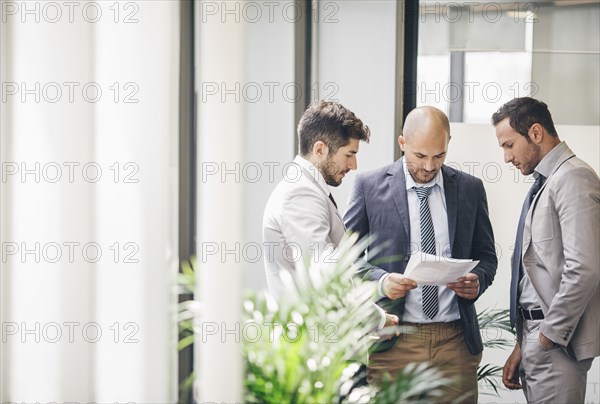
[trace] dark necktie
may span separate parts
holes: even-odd
[[[337,210],[337,205],[331,193],[329,194],[329,198],[332,202],[336,208]]]
[[[428,202],[428,197],[432,187],[414,187],[420,203],[419,209],[420,215],[421,250],[426,254],[436,255],[435,233]],[[439,309],[438,294],[438,287],[434,285],[424,285],[422,289],[422,294],[423,312],[428,318],[433,319],[437,314]]]
[[[523,273],[522,266],[522,249],[525,220],[533,199],[545,181],[545,177],[539,173],[536,180],[530,189],[525,199],[519,219],[513,257],[511,265],[512,273],[511,277],[510,300],[510,320],[511,326],[514,326],[516,320],[518,300],[518,285]]]

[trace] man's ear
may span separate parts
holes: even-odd
[[[400,147],[403,152],[405,151],[405,139],[401,134],[398,138],[398,143]]]
[[[314,143],[312,150],[312,154],[318,158],[320,159],[321,158],[326,157],[328,152],[328,148],[326,144],[322,141],[318,141]]]
[[[544,131],[543,127],[538,123],[534,123],[529,129],[528,134],[529,138],[533,143],[537,144],[541,143],[543,139]]]

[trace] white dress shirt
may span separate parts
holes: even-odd
[[[428,198],[431,215],[434,227],[436,243],[436,255],[446,258],[451,258],[451,249],[449,237],[447,210],[444,190],[443,177],[441,169],[428,184],[416,184],[406,167],[406,160],[403,160],[403,167],[405,174],[410,223],[411,252],[420,254],[421,249],[420,216],[419,208],[420,204],[417,194],[413,187],[432,187]],[[430,319],[423,313],[422,292],[422,286],[417,287],[406,294],[405,308],[402,321],[415,323],[450,322],[461,319],[455,292],[443,286],[438,286],[439,310],[434,319]]]

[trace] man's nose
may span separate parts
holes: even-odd
[[[428,160],[424,162],[424,169],[429,172],[434,171],[435,167],[435,164],[433,160]]]
[[[357,161],[356,156],[353,156],[350,160],[348,166],[350,170],[356,170],[357,168]]]

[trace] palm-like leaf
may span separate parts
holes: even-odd
[[[261,338],[253,341],[246,341],[244,348],[248,369],[246,381],[246,401],[266,403],[299,402],[330,402],[334,400],[343,372],[348,366],[348,361],[355,357],[364,357],[368,348],[368,333],[375,328],[380,316],[371,301],[374,290],[371,284],[358,282],[354,285],[352,265],[365,246],[364,242],[355,245],[356,236],[343,239],[339,247],[336,263],[315,263],[311,265],[302,262],[297,266],[293,277],[288,272],[281,275],[284,300],[277,303],[268,296],[250,297],[244,304],[245,321],[260,332]]]
[[[393,383],[385,383],[380,391],[368,402],[376,404],[386,404],[406,402],[417,403],[427,403],[440,401],[442,392],[440,388],[445,385],[451,383],[451,380],[442,376],[440,372],[436,368],[432,368],[426,363],[411,363],[401,372]]]
[[[244,344],[244,351],[247,365],[246,390],[246,401],[254,403],[274,403],[337,402],[341,400],[350,403],[395,401],[409,398],[432,397],[437,387],[447,381],[434,369],[427,369],[426,365],[412,366],[394,383],[387,385],[384,390],[368,385],[351,390],[354,383],[353,376],[359,367],[358,361],[366,359],[366,354],[374,339],[370,335],[380,320],[380,314],[373,303],[374,285],[353,279],[353,265],[370,240],[358,242],[355,235],[344,238],[340,244],[335,263],[304,263],[297,266],[294,275],[283,273],[281,277],[284,300],[277,303],[268,296],[251,296],[244,304],[245,320],[261,331],[261,338]]]
[[[490,364],[486,364],[479,367],[477,373],[477,377],[480,382],[485,386],[493,389],[496,396],[499,396],[499,392],[498,388],[500,387],[499,380],[502,374],[503,367]],[[482,393],[485,394],[492,395],[489,393]]]
[[[191,257],[189,261],[185,261],[181,262],[181,272],[177,276],[177,284],[179,287],[179,294],[184,294],[186,293],[191,294],[195,294],[196,279],[196,275],[195,271],[196,265],[196,261],[195,257]]]
[[[276,302],[267,294],[248,297],[244,303],[243,349],[246,362],[245,401],[251,403],[278,403],[333,402],[341,401],[345,403],[392,402],[409,399],[415,401],[436,399],[436,388],[447,382],[435,369],[428,369],[425,364],[411,366],[393,383],[386,384],[383,389],[369,385],[351,390],[355,382],[355,374],[374,339],[369,335],[381,318],[372,301],[375,285],[358,281],[353,278],[353,265],[370,240],[357,241],[357,236],[348,236],[341,242],[333,263],[300,263],[293,275],[283,272],[282,279],[285,301]],[[188,346],[194,341],[194,318],[199,315],[201,307],[197,301],[186,301],[179,304],[180,350]],[[179,277],[180,293],[194,292],[196,281],[194,260],[182,264],[182,272]],[[189,389],[195,375],[191,374],[182,385],[182,390]]]
[[[192,345],[195,339],[194,319],[200,314],[200,302],[193,300],[185,300],[177,304],[177,320],[179,327],[179,339],[177,345],[177,350],[181,351]],[[196,283],[196,258],[192,256],[189,260],[181,262],[181,271],[177,276],[178,295],[188,295],[187,298],[195,293]],[[187,401],[193,386],[195,379],[195,371],[190,372],[179,385],[179,402],[182,403]]]
[[[509,315],[509,311],[504,309],[485,309],[478,314],[478,320],[484,348],[506,348],[514,345],[514,331],[510,325]],[[494,395],[499,396],[500,379],[502,372],[502,367],[490,364],[486,364],[478,367],[477,375],[477,379],[482,386],[493,389]],[[491,393],[482,393],[486,395]]]
[[[509,332],[509,333],[513,333],[512,329],[510,325],[509,316],[509,311],[505,309],[492,309],[486,308],[479,313],[478,317],[478,321],[481,328],[493,327],[503,329]]]

